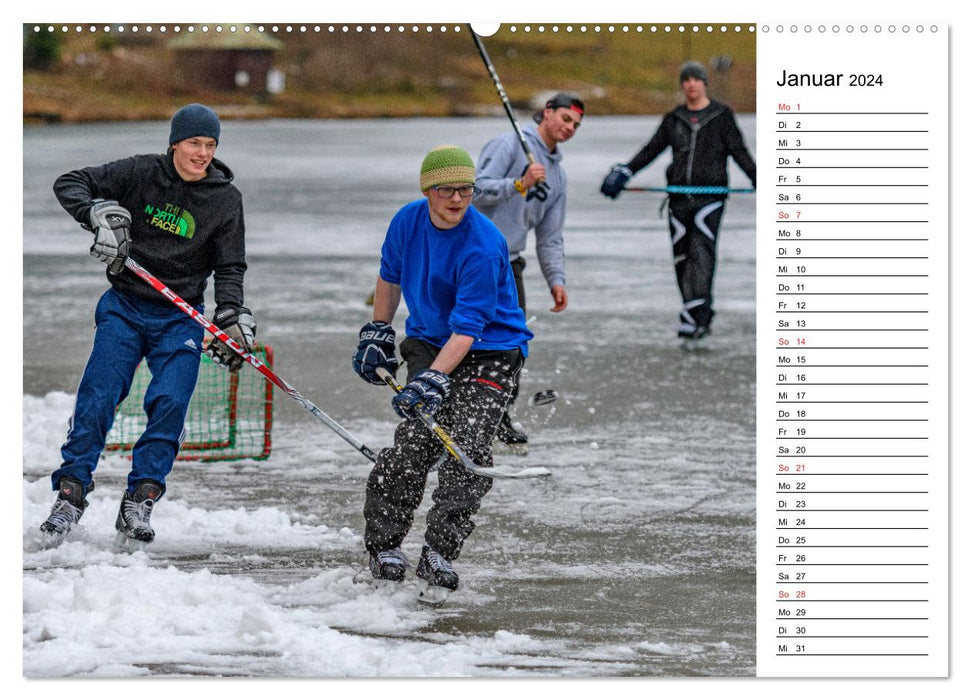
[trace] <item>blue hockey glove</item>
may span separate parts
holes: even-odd
[[[426,369],[417,373],[413,378],[392,400],[392,405],[397,414],[402,418],[414,420],[420,417],[417,411],[429,417],[433,415],[449,395],[451,390],[451,380],[448,375],[438,370]]]
[[[396,373],[399,364],[395,354],[395,332],[390,324],[378,321],[368,323],[362,327],[359,333],[359,345],[352,359],[352,365],[355,372],[363,379],[373,384],[384,384],[383,380],[376,374],[377,368],[383,368],[393,375]]]
[[[620,195],[627,183],[633,175],[632,171],[626,165],[620,164],[616,164],[604,179],[600,189],[601,193],[610,198],[615,199]]]

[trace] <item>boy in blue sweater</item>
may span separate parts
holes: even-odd
[[[408,385],[392,399],[393,408],[404,420],[395,431],[394,446],[382,451],[368,479],[365,506],[365,545],[370,557],[370,570],[376,579],[402,581],[407,561],[400,548],[424,493],[428,473],[445,449],[419,418],[419,411],[433,416],[478,465],[492,466],[491,445],[527,354],[527,343],[532,337],[519,304],[505,238],[492,222],[470,205],[475,189],[475,167],[470,155],[456,146],[440,146],[426,155],[421,166],[420,185],[423,197],[401,208],[391,221],[382,247],[380,269],[375,288],[373,319],[361,329],[352,367],[366,382],[381,384],[378,367],[394,373],[398,366],[392,322],[403,296],[409,312],[400,354],[408,366]],[[459,578],[451,566],[474,527],[472,520],[493,480],[474,474],[450,458],[441,465],[416,574],[430,585],[455,591]]]

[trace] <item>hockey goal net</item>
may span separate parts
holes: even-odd
[[[177,460],[220,461],[247,459],[264,460],[270,456],[273,400],[273,385],[258,372],[244,366],[233,375],[215,364],[207,355],[202,354],[198,379],[185,422],[186,435]],[[143,361],[138,368],[128,397],[117,407],[113,426],[106,445],[106,451],[130,456],[135,443],[145,429],[147,420],[143,407],[145,392],[152,375]],[[253,349],[253,355],[272,370],[273,364],[272,346],[257,344]]]

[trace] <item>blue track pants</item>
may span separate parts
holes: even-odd
[[[128,395],[137,365],[144,358],[152,375],[145,397],[144,406],[148,420],[146,429],[134,446],[128,484],[131,491],[140,480],[150,479],[164,486],[184,436],[184,422],[189,402],[196,384],[204,332],[201,326],[175,306],[156,304],[109,289],[101,298],[96,310],[96,333],[93,348],[78,389],[76,402],[66,441],[61,449],[63,464],[52,475],[52,485],[55,491],[62,476],[70,476],[91,489],[94,472],[113,422],[115,407]]]

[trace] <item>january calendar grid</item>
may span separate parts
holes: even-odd
[[[759,128],[764,186],[760,192],[759,353],[759,675],[947,675],[948,597],[947,304],[946,253],[948,237],[948,79],[941,67],[948,56],[945,26],[804,26],[766,24],[760,45]],[[907,60],[920,54],[927,63]]]
[[[519,23],[516,30],[582,34],[675,34],[738,33],[756,37],[755,141],[760,187],[742,195],[754,198],[755,291],[754,490],[754,676],[765,678],[940,678],[949,676],[950,635],[949,376],[950,122],[949,25],[943,22],[642,22]],[[468,31],[465,25],[293,22],[252,24],[259,32],[283,37],[289,32],[343,33],[366,42],[369,35]],[[90,25],[54,25],[70,31]]]

